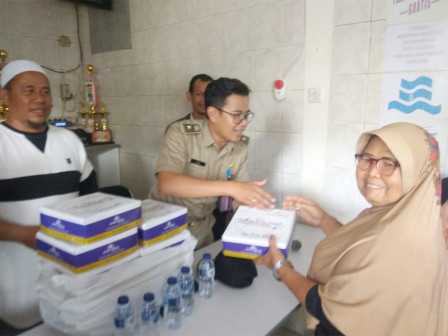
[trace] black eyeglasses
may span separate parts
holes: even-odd
[[[374,159],[364,154],[356,154],[355,159],[356,165],[360,170],[365,171],[371,168],[371,164],[375,162],[379,173],[384,176],[388,176],[392,175],[395,170],[397,166],[400,166],[399,162],[391,159],[387,158]]]
[[[249,111],[246,113],[233,113],[229,112],[217,107],[215,107],[216,109],[229,115],[232,117],[232,121],[234,124],[238,124],[242,122],[243,120],[247,120],[248,123],[253,119],[254,115],[254,113],[250,111]]]

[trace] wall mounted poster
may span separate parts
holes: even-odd
[[[393,26],[388,26],[386,32],[384,67],[384,72],[397,71],[414,71],[429,70],[448,69],[448,20],[433,21],[423,22]]]
[[[383,90],[380,114],[383,117],[396,118],[404,117],[407,119],[417,119],[426,118],[435,119],[448,118],[448,95],[445,93],[448,92],[448,71],[443,72],[426,72],[418,73],[414,72],[404,73],[385,73],[383,76]]]
[[[384,70],[382,84],[382,94],[379,115],[379,121],[380,125],[401,121],[411,122],[422,126],[438,140],[441,154],[441,162],[442,176],[447,176],[448,172],[447,144],[448,120],[448,66],[448,0],[422,0],[418,1],[398,0],[390,0],[388,10],[385,43]]]
[[[437,72],[425,72],[387,73],[383,74],[383,84],[382,97],[380,111],[380,124],[383,125],[395,122],[403,121],[415,123],[423,127],[438,140],[441,154],[441,164],[443,176],[448,176],[447,144],[448,120],[448,84],[448,71],[441,71]]]
[[[387,17],[388,24],[397,24],[401,23],[441,19],[447,16],[448,10],[448,0],[388,0]]]

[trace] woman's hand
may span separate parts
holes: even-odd
[[[280,260],[285,259],[284,255],[282,253],[276,246],[276,241],[275,236],[271,235],[269,242],[270,247],[268,252],[264,255],[254,260],[254,263],[258,265],[264,265],[271,269],[273,268],[276,263]]]
[[[290,210],[295,210],[297,215],[299,216],[308,223],[314,226],[321,227],[326,213],[314,202],[310,200],[300,196],[288,195],[282,203],[283,209]]]
[[[303,276],[297,272],[291,267],[287,267],[283,266],[278,270],[278,274],[285,285],[288,287],[301,303],[302,305],[306,306],[306,297],[309,290],[317,283]],[[277,262],[285,258],[281,251],[276,247],[276,240],[274,236],[271,236],[269,242],[270,246],[269,250],[265,255],[253,260],[256,265],[264,265],[271,269],[272,269]]]
[[[311,225],[321,228],[327,235],[336,229],[343,225],[333,217],[329,215],[320,207],[314,202],[306,198],[300,196],[288,195],[283,202],[283,209],[291,210],[295,210],[297,215],[301,217],[304,221]]]

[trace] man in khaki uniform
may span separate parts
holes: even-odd
[[[213,78],[206,74],[197,74],[191,78],[189,85],[188,91],[186,93],[186,98],[191,104],[192,108],[192,112],[188,114],[184,117],[175,121],[186,120],[201,120],[206,118],[206,111],[204,98],[205,90],[209,83],[213,81]]]
[[[247,147],[249,140],[243,133],[254,114],[249,111],[249,88],[237,79],[221,78],[210,83],[205,92],[205,100],[207,119],[196,121],[180,121],[171,125],[166,133],[156,169],[158,180],[150,194],[150,198],[170,203],[182,205],[188,207],[188,219],[190,232],[198,239],[197,249],[213,242],[212,227],[214,223],[214,218],[212,214],[219,196],[228,196],[233,198],[233,208],[243,204],[256,207],[262,209],[274,207],[275,198],[262,188],[267,180],[250,182],[247,171],[248,151]]]
[[[186,98],[191,104],[191,108],[192,112],[188,113],[187,115],[172,122],[166,127],[165,134],[171,125],[179,121],[196,120],[202,120],[206,119],[206,112],[204,94],[208,84],[213,81],[213,78],[206,74],[197,74],[190,79],[188,91],[186,93]],[[221,209],[217,206],[213,212],[215,223],[212,228],[214,240],[219,240],[225,230],[233,215],[233,212],[231,208]]]
[[[172,122],[166,127],[165,134],[171,125],[179,121],[192,120],[202,120],[206,118],[205,106],[204,97],[205,90],[207,86],[213,79],[209,75],[205,74],[197,74],[191,78],[186,96],[187,100],[191,103],[192,108],[192,112],[188,113],[187,115]]]

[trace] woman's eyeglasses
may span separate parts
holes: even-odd
[[[217,107],[215,107],[216,109],[229,115],[232,117],[232,121],[234,124],[238,124],[242,122],[243,120],[247,120],[248,123],[253,119],[254,115],[254,113],[250,111],[249,111],[246,113],[235,113],[229,112]]]
[[[393,174],[397,166],[400,166],[399,162],[391,159],[387,158],[374,159],[364,154],[355,154],[355,160],[357,168],[363,171],[370,170],[372,163],[376,162],[376,166],[379,173],[384,176],[389,176]]]

